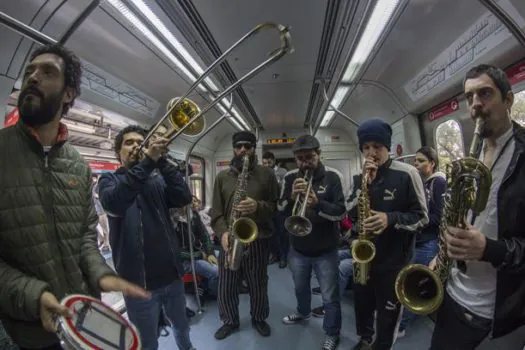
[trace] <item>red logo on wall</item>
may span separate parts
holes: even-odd
[[[18,108],[14,108],[11,112],[6,115],[4,121],[4,127],[8,127],[9,126],[14,125],[18,122],[19,118],[19,115]]]
[[[120,166],[120,164],[116,163],[100,161],[89,161],[88,163],[90,168],[93,170],[109,171],[113,171],[117,170]]]
[[[525,60],[524,60],[507,69],[506,73],[511,84],[512,85],[513,85],[525,80]]]
[[[458,100],[455,98],[442,104],[437,107],[429,112],[429,120],[432,121],[441,118],[454,112],[458,110],[459,109],[459,105]]]

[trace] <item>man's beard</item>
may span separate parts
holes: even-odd
[[[231,163],[233,167],[240,171],[242,171],[244,155],[234,155],[231,162]],[[248,156],[249,162],[249,167],[250,167],[254,164],[255,158],[255,153],[252,153],[252,154]]]
[[[47,124],[53,120],[62,105],[62,99],[64,91],[52,94],[45,98],[43,94],[35,88],[29,87],[21,92],[18,99],[18,107],[21,120],[28,126],[38,126]],[[32,99],[37,99],[40,101],[29,101]],[[30,94],[33,96],[26,98]]]

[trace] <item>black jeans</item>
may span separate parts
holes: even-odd
[[[354,306],[355,310],[357,334],[362,339],[371,342],[376,330],[377,334],[373,347],[374,350],[387,350],[392,347],[394,334],[401,319],[401,306],[396,296],[394,286],[398,271],[377,271],[372,273],[366,285],[361,285],[354,283],[354,295],[355,301]],[[374,326],[374,311],[377,311],[376,322],[376,329]]]
[[[276,212],[274,215],[273,220],[275,231],[274,229],[272,240],[273,240],[272,253],[279,257],[279,261],[286,261],[288,254],[290,246],[290,239],[289,234],[284,227],[284,222],[286,218],[284,213],[280,212]]]
[[[430,350],[466,350],[475,349],[487,336],[491,330],[492,320],[475,315],[460,305],[451,298],[448,293],[445,293],[444,301],[437,313],[437,318],[432,338]]]

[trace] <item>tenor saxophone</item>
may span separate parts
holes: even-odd
[[[231,210],[229,224],[229,230],[228,249],[226,259],[226,267],[234,271],[239,269],[242,258],[245,253],[247,245],[254,241],[258,236],[258,229],[257,225],[251,218],[241,217],[240,213],[236,208],[240,202],[246,198],[249,161],[249,156],[245,155],[243,158],[243,163],[242,170],[238,177]]]
[[[438,309],[442,302],[444,297],[445,286],[450,274],[451,269],[454,263],[448,256],[446,250],[446,245],[444,236],[448,226],[465,228],[465,220],[470,209],[476,216],[484,210],[487,202],[492,182],[491,171],[478,159],[481,149],[482,140],[481,136],[482,120],[477,118],[474,135],[469,152],[469,156],[455,161],[447,167],[447,189],[444,196],[444,207],[439,229],[438,253],[434,270],[426,266],[418,264],[411,264],[402,269],[396,278],[395,289],[398,300],[410,311],[416,314],[425,315],[432,313]]]
[[[361,191],[358,198],[358,215],[359,229],[358,240],[354,242],[351,247],[351,251],[354,265],[353,268],[353,277],[354,283],[365,285],[369,279],[370,271],[370,262],[374,259],[376,252],[376,248],[369,235],[364,228],[364,221],[371,215],[370,200],[368,192],[368,179],[370,175],[369,170],[362,176],[361,185]]]

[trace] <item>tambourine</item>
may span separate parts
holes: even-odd
[[[119,313],[99,300],[85,295],[69,295],[62,300],[61,304],[72,311],[73,315],[71,318],[61,316],[57,317],[57,335],[60,340],[61,346],[66,350],[138,350],[142,348],[139,333],[133,324],[127,320]]]

